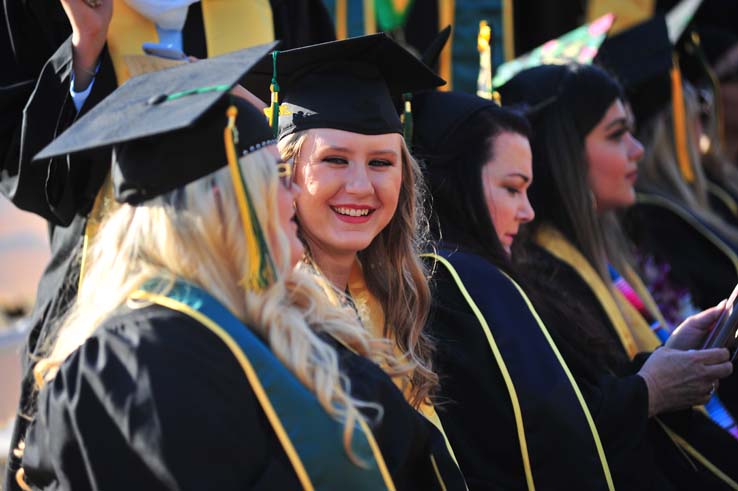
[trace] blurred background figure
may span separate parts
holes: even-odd
[[[50,256],[45,222],[34,215],[18,210],[5,197],[0,196],[0,285],[0,375],[0,456],[0,474],[2,474],[9,448],[13,421],[15,416],[20,388],[21,370],[20,355],[28,324],[26,317],[31,310],[35,299],[37,283]]]

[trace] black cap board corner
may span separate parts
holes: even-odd
[[[36,156],[36,160],[99,149],[113,148],[113,183],[116,199],[124,203],[137,204],[192,182],[226,165],[224,130],[228,122],[226,111],[232,104],[237,107],[236,128],[239,134],[237,151],[241,153],[261,148],[273,141],[272,133],[261,110],[241,99],[230,95],[230,89],[260,60],[278,44],[270,43],[132,78],[118,88],[70,127]]]

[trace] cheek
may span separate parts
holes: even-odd
[[[278,192],[278,198],[279,214],[281,219],[285,222],[290,220],[293,214],[293,210],[292,201],[293,203],[292,195],[282,184],[278,184],[279,191]]]
[[[302,211],[310,210],[328,199],[335,194],[336,190],[340,188],[340,182],[334,170],[317,166],[304,166],[296,176],[295,182],[299,185],[302,191],[296,201],[303,209]]]
[[[501,188],[491,188],[487,195],[487,204],[493,224],[498,235],[503,234],[510,228],[514,221],[515,213],[515,209],[513,201],[506,190]]]
[[[610,149],[602,147],[598,147],[588,154],[589,168],[589,179],[590,185],[595,193],[611,190],[613,186],[617,184],[618,178],[624,176],[625,173],[626,159],[621,159],[618,154]]]
[[[402,172],[401,168],[397,167],[389,171],[378,174],[373,181],[374,188],[378,198],[385,209],[392,214],[396,211],[402,184]]]

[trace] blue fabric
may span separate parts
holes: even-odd
[[[183,51],[183,35],[181,30],[173,29],[164,29],[157,25],[156,27],[159,39],[159,43],[168,47],[179,50],[179,51]]]
[[[74,89],[74,83],[75,81],[74,72],[72,69],[71,76],[70,89],[70,93],[72,100],[78,113],[91,92],[93,86],[95,81],[94,76],[85,90],[77,92]],[[94,71],[96,75],[99,70],[100,66],[99,61]]]

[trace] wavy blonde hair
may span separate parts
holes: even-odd
[[[350,444],[354,425],[362,417],[357,408],[372,408],[381,419],[382,408],[377,404],[351,398],[349,379],[340,372],[336,350],[319,338],[319,333],[328,333],[359,354],[381,363],[394,363],[387,347],[370,339],[349,310],[339,309],[329,303],[313,276],[291,268],[288,237],[280,226],[277,201],[278,183],[275,160],[267,148],[240,158],[240,165],[254,204],[259,202],[256,212],[265,232],[272,256],[275,260],[278,279],[261,292],[246,290],[239,284],[250,269],[239,212],[228,167],[223,168],[186,186],[137,206],[123,205],[104,222],[90,249],[89,265],[76,300],[64,321],[48,356],[36,364],[35,374],[41,385],[54,377],[59,367],[70,354],[85,342],[111,313],[128,300],[130,295],[149,279],[186,280],[206,290],[266,341],[275,355],[307,387],[316,395],[322,407],[335,418],[344,423],[344,446],[353,460]],[[146,305],[136,302],[133,308]]]
[[[420,167],[402,140],[402,182],[396,212],[388,224],[365,250],[359,251],[358,257],[363,266],[363,272],[368,289],[378,300],[383,310],[385,319],[384,334],[394,341],[413,367],[408,377],[411,387],[409,401],[415,408],[430,401],[430,396],[438,384],[438,378],[432,367],[434,344],[425,327],[431,303],[431,296],[427,281],[427,272],[418,254],[426,248],[429,228],[425,207],[425,188]],[[299,162],[301,150],[310,135],[310,129],[285,136],[278,145],[283,159]],[[306,243],[306,261],[311,262],[309,248]]]
[[[695,178],[692,183],[687,183],[681,173],[678,166],[675,145],[673,118],[673,111],[671,107],[665,109],[652,119],[644,128],[641,136],[651,144],[647,146],[639,171],[638,186],[644,189],[661,191],[685,206],[708,224],[716,229],[726,238],[733,243],[738,244],[738,230],[710,209],[707,187],[707,180],[704,172],[695,123],[699,115],[699,109],[696,90],[690,85],[685,84],[683,93],[687,118],[687,131],[688,155]]]

